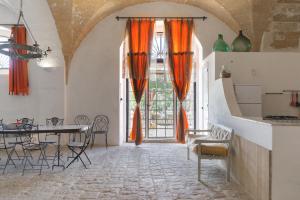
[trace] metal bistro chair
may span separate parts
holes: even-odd
[[[82,142],[71,142],[68,144],[68,148],[76,155],[73,159],[67,166],[66,168],[67,168],[75,161],[79,159],[81,161],[85,168],[87,168],[86,165],[83,160],[81,156],[81,155],[85,155],[85,156],[90,164],[91,164],[91,162],[85,151],[87,151],[86,150],[90,143],[93,132],[92,133],[93,127],[94,126],[90,127],[89,126],[88,130],[87,130],[83,132],[84,136],[84,141]]]
[[[105,115],[98,115],[94,118],[93,127],[92,125],[93,130],[92,131],[91,148],[93,147],[95,140],[95,134],[101,134],[105,135],[106,147],[107,149],[108,145],[107,136],[108,135],[109,127],[109,118]]]
[[[25,170],[39,170],[40,175],[45,162],[47,167],[49,168],[50,167],[47,161],[47,158],[45,152],[45,147],[46,147],[45,143],[41,143],[39,138],[38,127],[31,124],[24,124],[20,129],[20,138],[22,142],[22,147],[24,152],[24,156],[23,167],[22,175],[24,175]],[[32,155],[32,152],[37,152],[35,151],[40,151],[40,154],[42,158],[39,157],[36,164],[33,163],[34,159]],[[31,132],[32,129],[37,129],[37,138],[34,138]],[[30,168],[27,168],[27,163],[29,164]],[[39,160],[42,160],[41,164],[37,164],[41,161]],[[33,141],[36,139],[38,141]],[[35,168],[35,167],[39,167],[40,168]]]
[[[46,133],[45,137],[43,141],[40,142],[45,145],[45,150],[50,145],[60,144],[60,134],[52,133]],[[64,121],[64,119],[61,119],[57,117],[53,117],[51,118],[47,118],[46,121],[46,126],[58,126],[63,125]],[[60,152],[56,151],[54,156],[48,156],[46,155],[47,160],[52,160],[54,163],[55,159],[59,156],[57,154]],[[52,137],[54,136],[55,138]],[[41,159],[41,154],[40,157]],[[50,158],[52,159],[47,159]],[[58,148],[60,148],[59,146]]]
[[[46,121],[46,126],[56,126],[63,125],[64,119],[60,119],[57,117],[53,117],[51,118],[47,118]],[[54,139],[53,138],[49,139],[49,137],[53,136],[57,136],[59,134],[53,133],[46,133],[44,140],[44,141],[41,142],[44,143],[48,145],[50,144],[54,144],[57,143],[57,139],[52,140]]]
[[[20,127],[22,128],[25,124],[29,124],[33,125],[34,121],[34,118],[21,118],[16,120],[16,123],[11,124],[7,125],[5,129],[19,129]],[[21,142],[20,138],[18,134],[16,135],[11,135],[15,137],[15,141],[10,141],[9,144],[11,145],[15,145],[15,150],[17,146],[18,145],[22,146],[22,140]],[[16,150],[14,151],[17,157],[17,160],[20,160],[22,156],[23,158],[24,156],[25,155],[21,156],[20,156]]]
[[[90,125],[91,123],[91,122],[88,116],[86,115],[80,114],[82,115],[77,115],[74,119],[74,123],[77,125]],[[75,134],[69,134],[69,142],[74,141],[72,142],[76,141],[76,137],[77,133],[73,133]],[[81,136],[83,135],[79,134],[80,142],[81,140]]]
[[[17,125],[31,124],[32,125],[34,121],[34,118],[30,119],[32,118],[20,118],[22,119],[17,119]]]
[[[7,156],[6,160],[4,165],[0,165],[2,168],[0,169],[3,169],[2,174],[4,174],[7,167],[11,163],[16,169],[16,166],[12,158],[12,154],[14,153],[15,149],[15,144],[11,144],[7,143],[6,138],[7,136],[8,135],[1,131],[2,138],[0,140],[0,151],[5,151],[5,152]],[[0,123],[0,130],[4,130],[3,121],[1,118]]]

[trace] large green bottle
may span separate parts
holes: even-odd
[[[213,47],[213,51],[225,52],[229,52],[230,50],[230,48],[227,43],[223,40],[223,36],[222,34],[218,34],[218,38],[215,42]]]
[[[235,52],[248,52],[250,51],[252,47],[250,39],[249,39],[245,36],[243,34],[242,30],[240,30],[239,33],[238,37],[234,39],[234,41],[232,43],[232,51]]]

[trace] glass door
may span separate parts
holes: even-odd
[[[176,122],[177,109],[179,105],[174,92],[166,60],[167,56],[167,48],[164,31],[164,25],[163,21],[156,21],[152,47],[151,62],[149,71],[148,84],[140,105],[142,114],[142,122],[144,138],[147,139],[156,139],[175,138]],[[184,103],[184,106],[189,119],[189,126],[194,129],[195,123],[195,104],[194,85],[191,83],[190,91]],[[135,106],[136,105],[130,82],[131,81],[127,81],[127,93],[128,101],[127,108],[128,112],[127,124],[128,122],[127,136],[129,137],[132,126],[132,122]]]
[[[164,63],[157,63],[152,65],[151,65],[149,81],[147,94],[148,98],[148,105],[147,103],[148,109],[148,138],[174,138],[174,130],[175,122],[174,124],[175,118],[174,106],[175,96],[173,90],[172,83],[169,77],[168,71]]]

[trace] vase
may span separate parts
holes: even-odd
[[[243,34],[242,30],[240,30],[239,33],[238,37],[234,39],[234,41],[232,43],[232,51],[235,52],[249,52],[251,50],[252,46],[250,39],[249,39],[245,36]]]
[[[215,42],[213,47],[213,51],[225,52],[229,52],[230,51],[230,47],[228,45],[223,39],[223,35],[221,33],[220,35],[219,33],[218,38]]]

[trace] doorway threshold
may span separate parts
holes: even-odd
[[[143,142],[148,143],[176,143],[176,139],[174,138],[148,138],[143,140],[145,141]]]
[[[174,138],[150,138],[150,139],[148,138],[146,139],[145,140],[144,138],[143,143],[177,143],[176,139]],[[128,141],[128,143],[134,143],[134,141]]]

